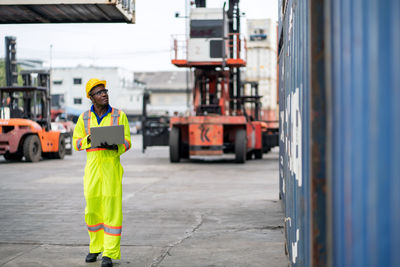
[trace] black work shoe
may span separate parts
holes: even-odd
[[[97,256],[101,253],[89,253],[86,257],[85,261],[88,262],[95,262],[97,260]]]
[[[112,267],[113,265],[111,258],[107,257],[108,256],[103,256],[102,259],[101,267]]]

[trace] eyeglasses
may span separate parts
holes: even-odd
[[[104,89],[102,90],[101,90],[95,93],[91,94],[89,94],[93,97],[95,95],[99,96],[103,94],[104,92],[104,94],[108,94],[108,89]]]

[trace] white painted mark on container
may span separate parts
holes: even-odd
[[[294,242],[292,242],[292,262],[295,263],[296,263],[296,261],[298,254],[298,249],[299,233],[299,229],[297,229],[296,232],[296,241]]]
[[[280,125],[281,133],[280,138],[283,143],[284,141],[284,111],[281,111],[280,114]]]
[[[289,129],[290,133],[289,143],[287,149],[287,154],[289,158],[288,164],[291,175],[295,177],[299,187],[303,186],[302,185],[302,136],[302,125],[300,109],[300,91],[297,87],[290,98],[288,95],[288,101],[287,105],[288,109],[286,112],[291,114],[289,125]]]
[[[286,222],[284,223],[289,222],[289,227],[291,227],[291,218],[289,217],[285,217],[284,221]]]
[[[289,145],[288,143],[290,142],[289,135],[289,123],[288,125],[289,119],[290,110],[291,104],[290,106],[291,100],[291,94],[289,94],[286,100],[287,101],[286,105],[285,120],[285,124],[287,128],[286,127],[285,138],[285,150],[287,155],[289,156],[290,152],[289,149]],[[289,166],[290,169],[290,162],[288,162]]]

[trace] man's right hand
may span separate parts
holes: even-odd
[[[87,143],[90,144],[91,142],[91,135],[88,135],[87,139]]]

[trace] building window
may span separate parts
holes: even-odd
[[[54,80],[53,83],[55,85],[62,85],[62,82],[64,81],[60,80]]]
[[[78,105],[82,104],[82,98],[75,98],[73,100],[75,105],[76,104],[80,104]]]
[[[51,97],[51,105],[52,109],[59,109],[63,108],[65,103],[64,99],[64,95],[62,94],[52,94]]]
[[[74,78],[73,81],[74,84],[78,85],[82,84],[82,78]]]

